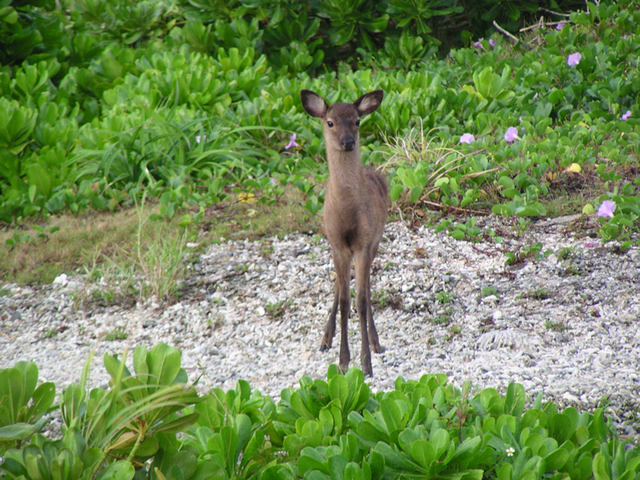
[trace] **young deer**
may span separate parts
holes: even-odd
[[[351,260],[355,256],[356,284],[357,292],[356,305],[359,316],[362,341],[361,358],[364,375],[372,375],[371,350],[377,353],[382,352],[372,315],[370,284],[370,275],[372,262],[377,252],[386,221],[388,200],[388,189],[386,181],[379,173],[363,168],[359,152],[359,127],[361,118],[375,111],[381,103],[384,93],[381,89],[363,95],[352,104],[346,103],[327,104],[321,96],[309,90],[300,91],[302,104],[307,113],[322,120],[329,167],[329,175],[324,206],[324,224],[327,237],[331,245],[336,276],[334,301],[320,347],[321,351],[325,351],[331,347],[336,328],[336,314],[339,306],[341,318],[341,339],[339,363],[341,369],[346,372],[350,359],[348,340],[348,319],[350,307],[350,282]]]

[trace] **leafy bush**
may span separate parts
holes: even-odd
[[[6,452],[0,470],[7,479],[84,478],[249,479],[338,479],[431,478],[476,479],[488,478],[533,480],[547,478],[603,479],[636,478],[640,473],[640,449],[619,439],[600,408],[588,414],[571,407],[560,410],[554,402],[543,403],[541,394],[528,400],[522,385],[510,384],[502,395],[493,387],[474,392],[468,382],[461,389],[449,383],[445,374],[425,375],[418,380],[397,379],[393,391],[372,393],[361,371],[352,369],[342,376],[335,365],[330,366],[326,380],[302,377],[299,389],[285,388],[277,402],[256,392],[242,379],[232,391],[215,389],[203,396],[196,395],[180,365],[180,352],[161,343],[150,349],[136,347],[133,358],[136,374],[131,373],[117,355],[105,355],[105,365],[111,376],[110,387],[86,391],[86,370],[80,384],[66,388],[59,403],[65,425],[60,440],[47,440],[40,434],[25,437]],[[1,372],[3,380],[9,371],[38,371],[33,364],[21,364]],[[7,383],[13,387],[22,383],[18,375]],[[4,396],[0,405],[5,409],[12,401]]]
[[[32,53],[49,47],[45,42],[27,56],[8,60],[0,70],[0,220],[10,223],[32,216],[92,208],[112,210],[133,203],[146,191],[161,202],[163,215],[170,218],[189,205],[199,210],[234,195],[250,195],[262,202],[275,201],[288,184],[303,191],[308,211],[314,215],[324,203],[320,184],[327,176],[318,123],[304,116],[297,96],[301,88],[312,88],[332,101],[354,99],[355,93],[381,88],[387,92],[383,108],[363,124],[363,147],[368,163],[387,165],[393,200],[456,212],[466,209],[490,211],[501,215],[546,216],[548,202],[560,194],[585,191],[585,211],[594,211],[606,199],[616,203],[615,215],[603,217],[602,237],[627,239],[638,227],[638,180],[634,178],[639,135],[636,102],[640,89],[637,61],[639,14],[630,2],[589,4],[588,11],[574,11],[563,25],[536,28],[516,45],[496,36],[450,52],[446,59],[435,59],[437,29],[458,16],[470,14],[452,2],[390,1],[374,5],[358,0],[348,3],[245,0],[180,4],[161,2],[69,2],[69,17],[49,4],[22,4],[2,10],[12,22],[16,11],[21,22],[46,16],[54,26],[65,23],[64,46],[52,43],[49,53]],[[519,23],[536,2],[518,2],[503,10]],[[483,22],[504,12],[491,3]]]
[[[0,370],[0,455],[8,446],[15,446],[42,428],[44,424],[43,417],[49,410],[55,398],[55,387],[53,383],[47,382],[36,387],[38,379],[38,369],[34,363],[21,361],[17,363],[14,367]]]

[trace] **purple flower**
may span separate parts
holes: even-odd
[[[568,22],[564,21],[560,21],[556,26],[556,30],[562,30],[563,28]]]
[[[631,116],[631,111],[629,110],[627,110],[626,113],[621,116],[621,118],[623,121],[627,121]]]
[[[579,53],[573,53],[575,54],[570,54],[567,59],[567,65],[570,66],[577,66],[579,63],[581,59],[581,54]]]
[[[483,46],[481,42],[483,41],[483,38],[480,38],[478,41],[473,44],[473,46],[478,48],[482,48]]]
[[[597,214],[597,216],[602,217],[613,217],[613,211],[614,213],[616,207],[616,203],[614,201],[606,200],[602,202],[602,203],[598,209]]]
[[[533,97],[533,100],[536,100],[538,96],[538,92],[536,92]]]
[[[469,144],[476,140],[475,139],[474,135],[473,135],[469,133],[465,133],[460,137],[459,142],[461,144]]]
[[[586,248],[590,248],[594,247],[598,245],[598,242],[596,241],[588,241],[584,243],[584,245]]]
[[[509,143],[513,142],[514,141],[518,138],[518,132],[516,127],[509,127],[506,132],[503,138]]]
[[[297,147],[299,146],[295,141],[297,137],[296,133],[293,133],[290,138],[290,140],[289,142],[284,148],[287,150],[291,148]]]
[[[495,41],[492,39],[490,39],[489,42],[490,46],[495,47],[496,45]]]

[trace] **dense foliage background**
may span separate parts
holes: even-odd
[[[364,92],[380,87],[387,92],[382,108],[363,125],[366,161],[383,166],[391,183],[392,200],[447,209],[491,210],[504,215],[545,216],[549,201],[565,194],[582,194],[577,210],[592,213],[604,199],[615,202],[615,210],[603,217],[603,237],[626,239],[638,225],[640,203],[638,199],[637,156],[640,79],[638,65],[640,9],[633,1],[587,3],[587,9],[560,16],[562,10],[585,7],[582,2],[388,0],[383,2],[349,1],[245,0],[161,1],[51,0],[21,1],[3,0],[0,15],[0,221],[10,224],[31,216],[91,208],[112,210],[130,204],[144,192],[160,201],[162,215],[173,218],[186,205],[202,209],[231,195],[253,201],[273,201],[291,184],[303,191],[308,210],[315,214],[323,204],[322,183],[326,175],[318,123],[304,114],[297,94],[302,87],[316,90],[330,101],[355,99]],[[200,217],[193,209],[183,219],[186,224]],[[517,30],[534,21],[539,23],[520,35]]]

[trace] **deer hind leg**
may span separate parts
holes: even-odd
[[[356,286],[357,292],[356,305],[360,321],[361,338],[362,342],[361,355],[362,369],[364,374],[368,376],[372,376],[371,354],[370,344],[373,339],[373,345],[374,351],[380,348],[377,334],[373,321],[371,305],[370,282],[370,273],[373,256],[364,249],[356,253],[355,265],[356,267]]]
[[[336,275],[334,300],[329,319],[326,325],[320,349],[324,352],[331,347],[336,328],[336,320],[338,309],[340,310],[341,324],[341,333],[340,356],[339,362],[340,368],[344,371],[347,371],[350,359],[350,355],[348,343],[348,321],[350,306],[350,292],[349,294],[351,256],[350,252],[341,252],[334,249],[333,252]]]
[[[368,322],[368,337],[369,343],[371,350],[375,353],[380,353],[384,352],[384,347],[380,345],[379,339],[373,318],[371,301],[369,296],[367,320]]]
[[[371,248],[370,255],[371,260],[369,264],[369,274],[367,278],[367,293],[368,297],[367,308],[368,337],[371,350],[375,353],[380,353],[384,352],[384,348],[380,344],[376,328],[374,323],[371,300],[370,282],[371,266],[377,252],[379,243],[377,243]]]
[[[335,335],[336,325],[336,319],[340,296],[337,281],[334,288],[334,299],[332,307],[329,318],[325,327],[324,335],[323,336],[320,347],[320,351],[327,351],[331,348],[333,339]]]

